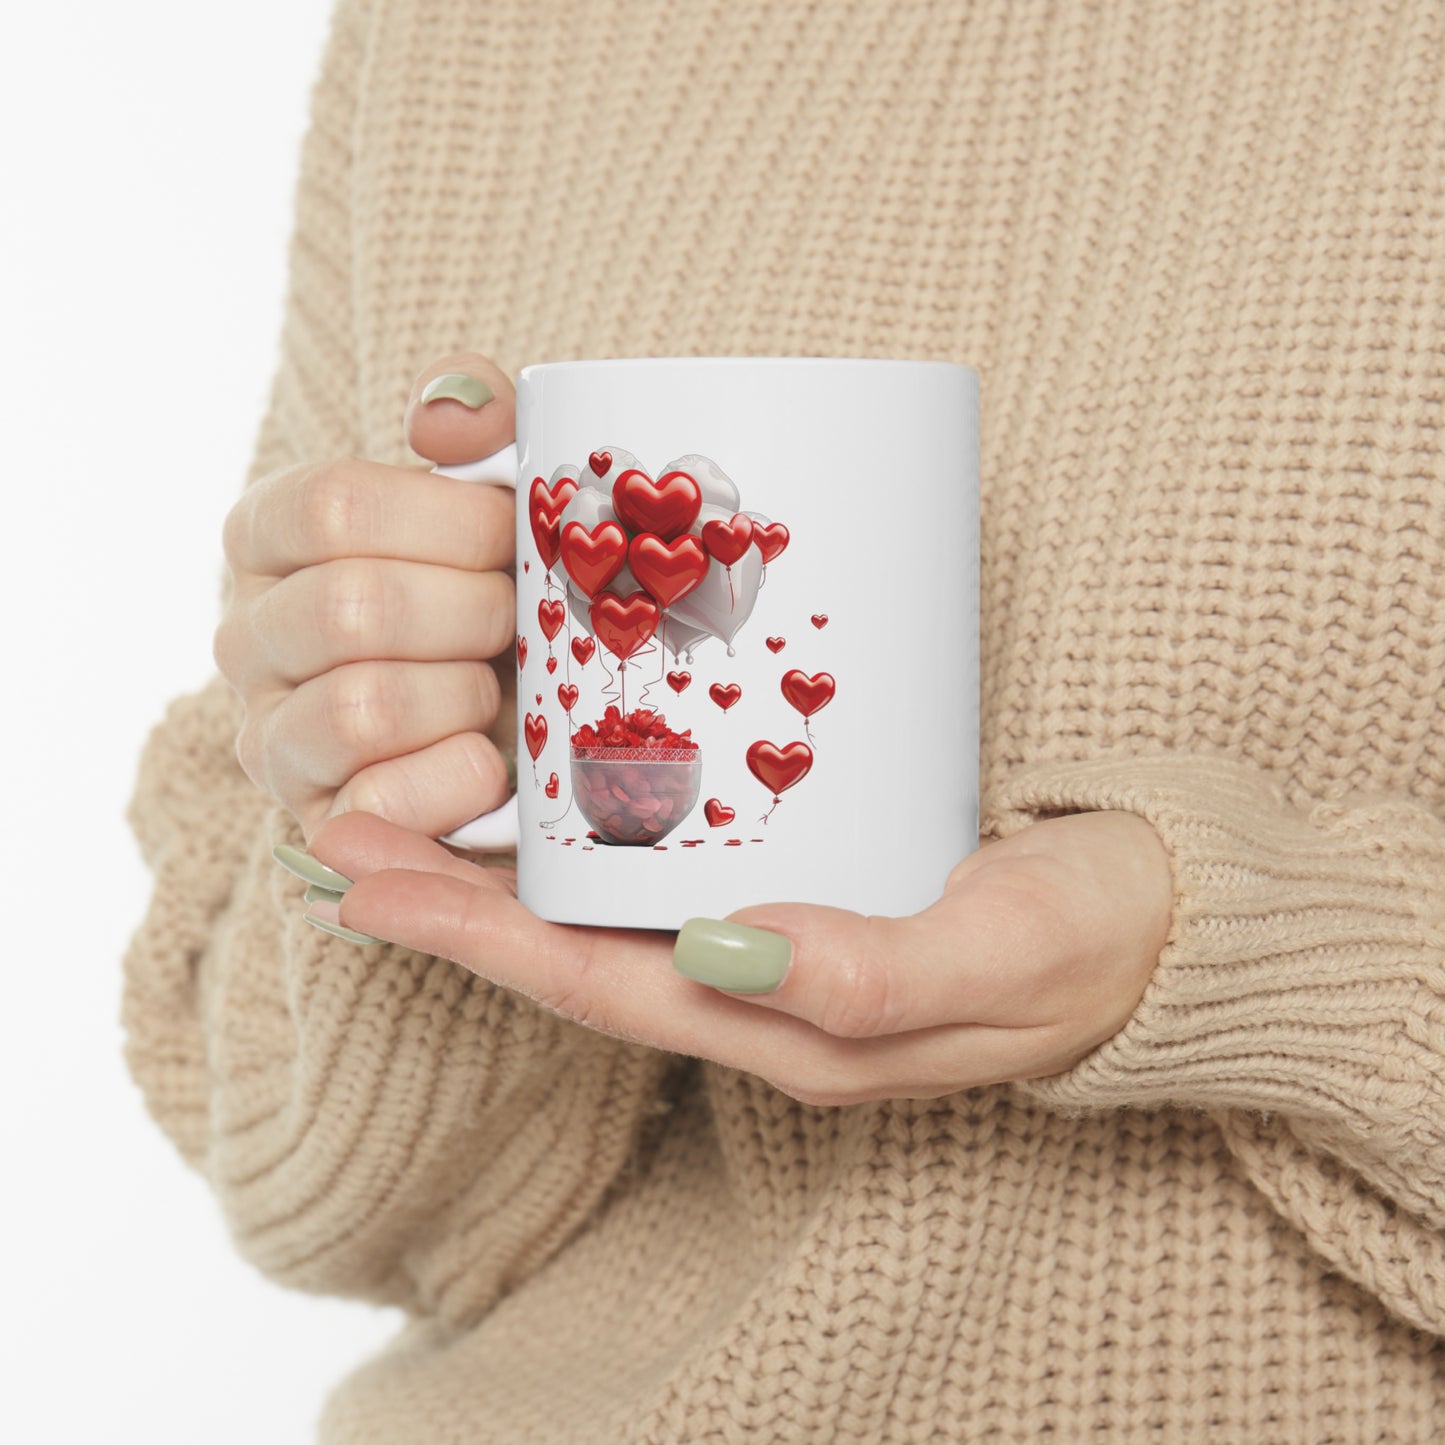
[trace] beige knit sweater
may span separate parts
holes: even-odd
[[[352,1445],[590,1442],[944,1441],[1427,1442],[1445,1432],[1445,93],[1445,9],[1435,0],[798,0],[341,0],[305,146],[281,364],[251,473],[346,452],[410,464],[399,426],[412,375],[439,352],[475,346],[506,365],[578,356],[790,353],[966,359],[983,374],[985,829],[1001,836],[1056,812],[1115,807],[1149,818],[1170,851],[1177,896],[1170,942],[1134,1019],[1066,1076],[924,1101],[807,1108],[749,1075],[592,1034],[448,963],[393,948],[364,952],[301,925],[300,887],[269,855],[300,832],[235,766],[236,705],[221,682],[173,704],[148,746],[131,815],[156,879],[152,907],[126,958],[127,1059],[156,1120],[213,1188],[242,1255],[287,1286],[402,1305],[414,1322],[330,1396],[320,1437]]]

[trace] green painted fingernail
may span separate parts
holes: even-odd
[[[494,398],[494,393],[482,379],[463,373],[447,373],[435,378],[427,384],[421,395],[422,405],[441,399],[454,399],[472,409],[477,409]]]
[[[303,851],[284,844],[273,847],[273,858],[290,872],[308,883],[333,891],[343,893],[351,887],[352,881],[322,864]]]
[[[726,921],[698,918],[688,920],[679,932],[675,943],[673,964],[677,971],[709,986],[747,993],[770,992],[779,986],[789,967],[792,953],[792,941],[781,934]]]
[[[319,902],[326,902],[339,904],[344,894],[314,884],[307,887],[303,900],[308,904]]]
[[[358,944],[371,944],[384,942],[383,940],[349,929],[339,924],[335,924],[314,917],[308,914],[303,914],[304,921],[316,928],[340,938]]]

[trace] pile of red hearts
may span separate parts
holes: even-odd
[[[620,845],[654,845],[676,828],[696,805],[701,781],[701,751],[688,732],[674,733],[660,713],[642,707],[624,716],[613,704],[596,724],[585,724],[572,735],[571,769],[574,797],[580,811],[604,842]]]

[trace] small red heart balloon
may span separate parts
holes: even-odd
[[[733,516],[728,523],[714,518],[704,523],[701,532],[702,543],[708,553],[725,567],[729,567],[743,556],[753,539],[754,525],[752,519],[742,512]]]
[[[548,734],[548,728],[545,716],[528,712],[524,720],[524,734],[526,745],[534,763],[545,745]]]
[[[666,680],[675,693],[680,694],[691,683],[691,674],[686,671],[672,671],[667,673]]]
[[[589,457],[589,468],[599,478],[605,476],[612,466],[612,457],[610,452],[603,450],[592,451]]]
[[[575,684],[560,684],[557,688],[557,694],[559,701],[566,712],[570,713],[577,701],[579,690]]]
[[[717,705],[725,711],[735,704],[741,696],[741,687],[735,683],[726,684],[714,683],[709,687],[709,696]]]
[[[621,661],[625,661],[652,637],[661,619],[661,612],[654,600],[639,588],[624,598],[603,590],[593,601],[589,610],[589,616],[598,640]]]
[[[702,502],[701,491],[695,479],[683,471],[671,471],[654,482],[643,470],[632,468],[622,473],[613,485],[612,500],[617,516],[634,533],[652,532],[666,542],[688,531],[698,517]]]
[[[637,580],[662,608],[667,608],[697,587],[706,576],[709,562],[699,538],[685,534],[668,543],[655,534],[644,533],[631,538],[628,549],[628,563]]]
[[[550,600],[542,599],[538,605],[538,614],[539,624],[548,641],[553,640],[561,629],[565,620],[565,603],[559,599]]]
[[[517,637],[516,648],[519,668],[523,668],[527,657],[528,647],[525,637],[519,634]]]
[[[529,573],[530,569],[530,560],[528,559],[523,561],[523,565],[524,573]]]
[[[554,674],[558,664],[555,656],[549,655],[545,663],[546,670],[549,674]]]
[[[731,822],[735,816],[735,810],[731,807],[724,805],[716,798],[709,798],[704,805],[704,812],[709,825],[715,828]]]
[[[811,619],[812,625],[820,630],[825,627],[829,619],[827,614],[812,614]]]
[[[567,477],[559,478],[554,487],[550,487],[542,477],[538,476],[533,481],[529,495],[529,519],[534,539],[544,566],[550,570],[558,560],[558,536],[561,514],[578,489],[577,482]]]
[[[535,700],[538,705],[542,704],[542,696],[543,696],[540,692],[535,694]]]
[[[558,775],[555,771],[550,774],[547,782],[544,786],[544,792],[549,799],[557,799],[559,788],[559,780]]]
[[[772,653],[776,654],[782,650],[785,645],[786,639],[780,636],[775,637],[771,636],[765,639],[765,644]]]
[[[813,756],[811,748],[801,740],[788,743],[782,749],[769,741],[757,740],[748,747],[745,758],[749,771],[776,796],[793,786],[805,776],[812,766]]]
[[[765,565],[772,562],[786,547],[790,539],[789,529],[783,524],[776,522],[765,526],[754,523],[753,540],[758,547]]]
[[[783,697],[806,718],[810,717],[832,700],[835,693],[835,680],[831,674],[822,672],[809,677],[799,669],[793,669],[783,675],[780,683]]]
[[[572,654],[579,664],[585,666],[592,656],[595,650],[595,642],[593,638],[579,635],[573,638],[571,644]]]
[[[572,521],[562,529],[560,553],[564,568],[588,598],[594,597],[619,574],[627,560],[627,535],[617,522],[603,521],[590,531],[582,522]]]

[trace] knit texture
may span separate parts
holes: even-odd
[[[810,1108],[747,1074],[593,1034],[449,963],[393,948],[363,952],[301,924],[298,885],[269,856],[300,831],[237,770],[237,705],[223,682],[174,703],[149,742],[131,812],[156,888],[125,962],[126,1058],[155,1119],[213,1188],[242,1255],[287,1286],[402,1305],[412,1320],[393,1345],[334,1389],[318,1427],[326,1445],[990,1441],[1431,1442],[1445,1419],[1445,286],[1445,12],[1426,0],[976,0],[589,0],[340,0],[304,147],[280,365],[250,474],[345,453],[412,465],[399,425],[413,375],[440,352],[475,346],[506,367],[572,357],[713,354],[872,355],[967,360],[982,372],[984,831],[997,837],[1072,810],[1127,809],[1157,828],[1174,870],[1175,920],[1156,974],[1127,1026],[1064,1075],[924,1100]]]

